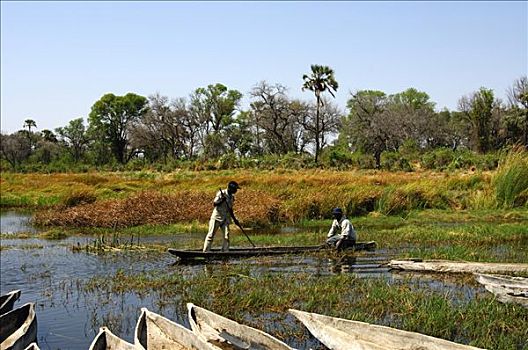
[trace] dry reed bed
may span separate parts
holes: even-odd
[[[170,224],[185,221],[197,220],[202,222],[207,221],[211,212],[214,193],[200,192],[183,192],[176,194],[163,194],[151,191],[144,191],[123,199],[116,199],[100,201],[68,207],[60,207],[36,213],[35,220],[38,224],[50,226],[89,227],[126,227],[150,224]],[[249,191],[245,194],[237,197],[238,216],[244,218],[244,222],[263,225],[276,220],[278,201],[271,196],[253,191]],[[255,197],[261,198],[263,201],[254,201]]]

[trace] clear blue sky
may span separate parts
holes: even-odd
[[[362,89],[374,89],[395,93],[411,87],[427,92],[439,108],[456,109],[459,98],[484,86],[493,89],[498,97],[503,98],[515,79],[528,73],[528,2],[240,2],[7,2],[1,1],[1,131],[10,133],[22,128],[24,120],[30,118],[36,121],[39,130],[59,127],[78,117],[87,118],[93,103],[106,93],[123,94],[133,92],[147,96],[157,92],[172,98],[188,96],[195,88],[219,82],[246,95],[255,84],[262,80],[287,86],[291,96],[312,99],[310,92],[301,92],[302,76],[313,63],[331,66],[341,87],[336,96],[336,103],[344,110],[351,91]]]

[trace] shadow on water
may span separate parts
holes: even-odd
[[[118,272],[133,276],[142,273],[177,273],[185,278],[200,273],[211,273],[226,261],[207,264],[174,265],[175,258],[164,252],[151,251],[147,253],[130,251],[99,255],[72,251],[72,245],[89,243],[94,238],[77,236],[57,241],[52,241],[35,238],[25,239],[2,239],[1,244],[10,248],[3,249],[0,257],[1,293],[21,288],[22,294],[17,306],[27,302],[35,302],[37,307],[38,329],[38,341],[41,349],[87,349],[100,326],[107,326],[116,334],[131,342],[141,306],[188,326],[186,312],[181,306],[186,300],[166,296],[161,291],[137,292],[111,292],[103,284],[87,291],[85,284],[94,277],[115,276]],[[273,273],[289,274],[306,273],[321,276],[336,274],[355,274],[361,278],[382,278],[393,284],[410,284],[419,288],[430,288],[440,291],[456,291],[455,296],[465,302],[484,290],[476,285],[461,286],[455,282],[436,275],[393,273],[384,265],[395,252],[380,249],[374,252],[364,252],[356,255],[344,253],[322,253],[298,255],[272,256],[239,260],[229,260],[227,264],[244,266],[252,276]],[[289,315],[274,313],[259,315],[259,323],[263,330],[282,335],[284,340],[295,347],[318,349],[323,348],[296,319]],[[173,243],[174,237],[147,237],[141,242]],[[181,245],[197,237],[183,235],[177,239]],[[289,334],[304,334],[300,337],[292,338]]]

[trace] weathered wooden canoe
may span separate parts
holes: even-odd
[[[122,339],[115,335],[106,327],[101,327],[98,333],[92,342],[90,346],[89,350],[138,350],[142,348],[128,342]]]
[[[145,308],[142,308],[140,317],[136,326],[135,333],[135,345],[140,346],[145,349],[176,349],[219,350],[214,345],[207,342],[197,334],[188,329],[183,326],[155,313],[149,311]]]
[[[413,349],[428,350],[476,350],[477,348],[452,342],[442,339],[413,332],[399,330],[394,328],[338,318],[291,309],[289,311],[305,325],[311,333],[327,347],[334,350],[409,350]]]
[[[29,346],[24,349],[25,350],[40,350],[40,349],[37,344],[38,343],[31,343]]]
[[[463,262],[443,260],[431,260],[411,259],[409,260],[391,260],[388,265],[391,269],[414,271],[440,272],[463,273],[528,273],[528,264],[504,263]]]
[[[35,313],[35,308],[33,303],[27,303],[20,307],[4,314],[0,316],[0,350],[20,350],[24,349],[32,343],[36,341],[37,331],[37,319]]]
[[[21,292],[20,290],[14,290],[4,295],[0,296],[0,315],[1,315],[8,312],[12,310],[13,308],[14,303],[20,298]]]
[[[187,303],[190,324],[193,331],[198,334],[207,341],[223,349],[254,349],[263,350],[267,349],[282,350],[293,350],[288,345],[276,338],[262,331],[239,323],[202,308],[198,307],[191,303]]]
[[[233,258],[237,258],[258,256],[277,255],[296,254],[308,252],[329,251],[334,251],[334,248],[324,245],[320,245],[318,246],[283,246],[269,247],[247,248],[233,248],[228,251],[222,251],[218,249],[214,249],[208,252],[204,252],[201,250],[180,250],[169,248],[168,252],[182,260],[202,259],[211,260],[217,260]],[[359,242],[354,246],[346,249],[352,251],[375,250],[376,244],[373,240],[369,242]]]
[[[501,275],[497,275],[475,274],[478,282],[484,285],[485,288],[496,296],[498,300],[504,303],[515,303],[528,308],[528,278],[520,277],[514,277]]]

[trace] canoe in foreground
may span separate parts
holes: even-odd
[[[14,290],[4,295],[0,296],[0,315],[1,315],[8,312],[12,310],[13,308],[14,303],[20,298],[21,292],[20,290]]]
[[[140,317],[136,326],[135,333],[135,345],[140,346],[145,349],[187,349],[218,350],[218,348],[204,340],[199,336],[183,326],[155,313],[149,311],[145,308],[142,308]]]
[[[504,303],[515,303],[528,308],[528,278],[497,275],[476,274],[476,278],[479,283],[483,284],[485,288],[496,296],[498,300]]]
[[[456,343],[442,339],[413,332],[405,331],[383,326],[375,325],[358,321],[354,321],[291,309],[289,311],[305,325],[311,333],[327,347],[334,350],[393,350],[414,349],[455,350],[473,350],[480,349],[470,346]]]
[[[414,271],[441,272],[464,273],[528,273],[528,264],[504,263],[493,263],[471,262],[462,262],[443,260],[430,260],[412,259],[410,260],[391,260],[388,265],[391,269]]]
[[[24,349],[32,343],[36,341],[37,331],[37,321],[35,313],[35,308],[33,303],[28,303],[18,308],[0,316],[0,350],[20,350]]]
[[[222,251],[218,249],[214,249],[208,252],[204,252],[201,250],[180,250],[169,248],[168,251],[171,254],[176,256],[182,260],[197,259],[226,259],[230,258],[275,255],[283,255],[309,252],[328,251],[334,251],[334,248],[324,245],[319,245],[315,246],[290,246],[270,247],[248,248],[233,248],[228,251]],[[376,244],[373,240],[369,242],[359,242],[354,246],[346,249],[352,251],[375,250]]]
[[[288,345],[276,338],[262,331],[239,323],[197,306],[191,303],[188,303],[189,322],[193,331],[207,341],[222,349],[230,349],[234,348],[249,349],[257,349],[262,350],[267,349],[282,350],[293,350]]]
[[[89,350],[137,350],[142,348],[137,347],[133,344],[129,343],[115,335],[106,327],[101,327],[98,333],[92,342],[90,346]]]

